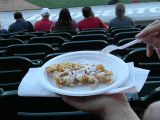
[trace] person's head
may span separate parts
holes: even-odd
[[[59,16],[58,21],[57,21],[55,26],[55,30],[70,30],[72,26],[72,18],[68,9],[66,8],[62,8],[59,14]]]
[[[125,13],[125,7],[123,3],[117,3],[116,5],[116,9],[115,13],[116,11],[116,16],[119,17],[123,17]]]
[[[14,19],[17,20],[23,19],[23,16],[21,12],[15,12],[14,15]]]
[[[63,8],[62,10],[61,8],[61,12],[60,10],[58,21],[61,20],[63,20],[66,21],[64,20],[68,21],[72,21],[72,20],[69,10],[67,8]]]
[[[91,8],[92,7],[85,7],[83,8],[82,9],[82,13],[84,17],[85,18],[94,17],[94,14]]]
[[[47,8],[43,8],[41,11],[42,18],[47,19],[49,18],[50,14],[50,10]]]

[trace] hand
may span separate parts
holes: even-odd
[[[148,57],[152,56],[154,48],[160,48],[160,21],[158,20],[155,21],[142,30],[137,36],[136,34],[136,38],[140,39],[145,43],[147,44],[147,55]]]
[[[131,120],[134,115],[134,119],[132,120],[138,120],[138,118],[132,110],[130,106],[126,96],[123,94],[113,94],[111,95],[101,95],[97,96],[83,97],[74,97],[62,96],[63,100],[69,104],[83,111],[90,112],[97,114],[104,119],[110,120],[114,120],[121,116],[121,119],[126,120],[130,119]],[[122,114],[125,114],[123,117]]]

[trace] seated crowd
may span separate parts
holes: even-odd
[[[65,30],[71,30],[80,31],[85,29],[98,28],[102,28],[106,29],[114,27],[135,26],[134,25],[134,23],[132,19],[126,16],[125,15],[125,6],[121,3],[117,3],[115,12],[116,16],[116,18],[112,19],[109,24],[105,23],[99,18],[94,16],[94,13],[91,7],[83,7],[82,9],[82,13],[84,17],[84,19],[78,22],[77,22],[73,19],[72,18],[68,9],[66,8],[61,9],[59,15],[59,17],[57,21],[54,21],[49,19],[51,12],[48,8],[43,8],[41,11],[42,20],[36,21],[34,25],[29,21],[26,21],[23,16],[21,12],[15,12],[14,15],[15,22],[10,25],[8,29],[8,31],[4,29],[3,28],[2,30],[0,26],[0,34],[5,34],[11,32],[9,33],[24,31],[30,31],[28,32],[35,31],[43,31],[48,32],[52,31]]]

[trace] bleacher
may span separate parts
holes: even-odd
[[[108,30],[100,29],[88,29],[77,33],[76,31],[54,31],[49,33],[45,32],[21,32],[13,34],[3,35],[0,34],[0,99],[0,105],[1,107],[0,112],[1,118],[17,120],[69,120],[87,120],[91,119],[96,120],[101,119],[96,116],[92,114],[80,111],[74,108],[63,102],[62,98],[50,97],[22,97],[18,96],[17,91],[19,85],[22,79],[27,72],[29,68],[39,67],[43,65],[44,63],[50,59],[67,52],[85,50],[95,50],[97,51],[102,49],[106,46],[112,44],[119,45],[119,46],[133,40],[135,35],[141,31],[144,27],[140,25],[135,28],[127,27],[129,28],[113,28]],[[151,103],[159,99],[160,91],[160,63],[158,58],[155,53],[152,58],[147,58],[145,54],[146,50],[144,43],[140,43],[123,50],[114,51],[111,53],[123,59],[126,62],[134,61],[136,67],[150,69],[151,71],[147,80],[140,93],[132,94],[127,95],[131,106],[140,118],[143,113],[145,108]]]

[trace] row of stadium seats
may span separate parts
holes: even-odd
[[[67,120],[65,119],[73,120],[77,119],[78,120],[88,120],[90,119],[97,120],[101,119],[94,115],[89,113],[79,111],[76,109],[65,103],[64,103],[62,99],[58,97],[21,97],[17,95],[17,90],[5,91],[2,90],[4,89],[0,89],[0,107],[1,105],[0,113],[1,113],[0,117],[5,119],[24,120],[54,120]],[[139,116],[143,113],[145,108],[151,103],[155,101],[159,100],[160,91],[160,87],[156,87],[146,93],[148,94],[143,96],[139,96],[136,94],[127,94],[130,104],[133,109]],[[151,82],[149,83],[145,83],[150,86]]]
[[[10,56],[6,57],[0,57],[0,67],[1,65],[0,72],[0,88],[6,89],[7,90],[12,89],[16,89],[23,77],[25,75],[29,68],[42,66],[45,62],[59,55],[63,54],[62,52],[56,53],[53,52],[51,47],[49,47],[50,49],[48,50],[47,51],[44,45],[45,44],[39,44],[39,47],[35,50],[39,50],[37,52],[33,52],[32,48],[26,46],[20,49],[19,48],[19,53],[14,53],[15,50],[13,49],[9,50],[14,54],[10,54]],[[143,68],[151,70],[148,77],[147,81],[160,81],[160,63],[157,55],[155,53],[151,58],[147,58],[146,55],[146,48],[140,48],[132,51],[124,57],[123,58],[125,62],[134,62],[134,65],[137,67]],[[25,50],[23,49],[27,49],[25,53],[21,53]]]
[[[119,28],[111,30],[114,32],[109,32],[103,29],[98,28],[96,29],[84,30],[77,33],[75,32],[77,31],[59,31],[47,33],[45,32],[28,32],[9,34],[0,34],[1,39],[4,38],[2,39],[12,38],[16,38],[24,41],[28,41],[30,39],[34,37],[38,37],[55,36],[59,36],[65,39],[71,41],[69,40],[74,41],[81,40],[90,40],[88,39],[94,40],[98,40],[96,39],[109,41],[111,40],[115,42],[116,42],[122,39],[127,38],[133,38],[136,34],[140,32],[141,29],[137,28]]]

